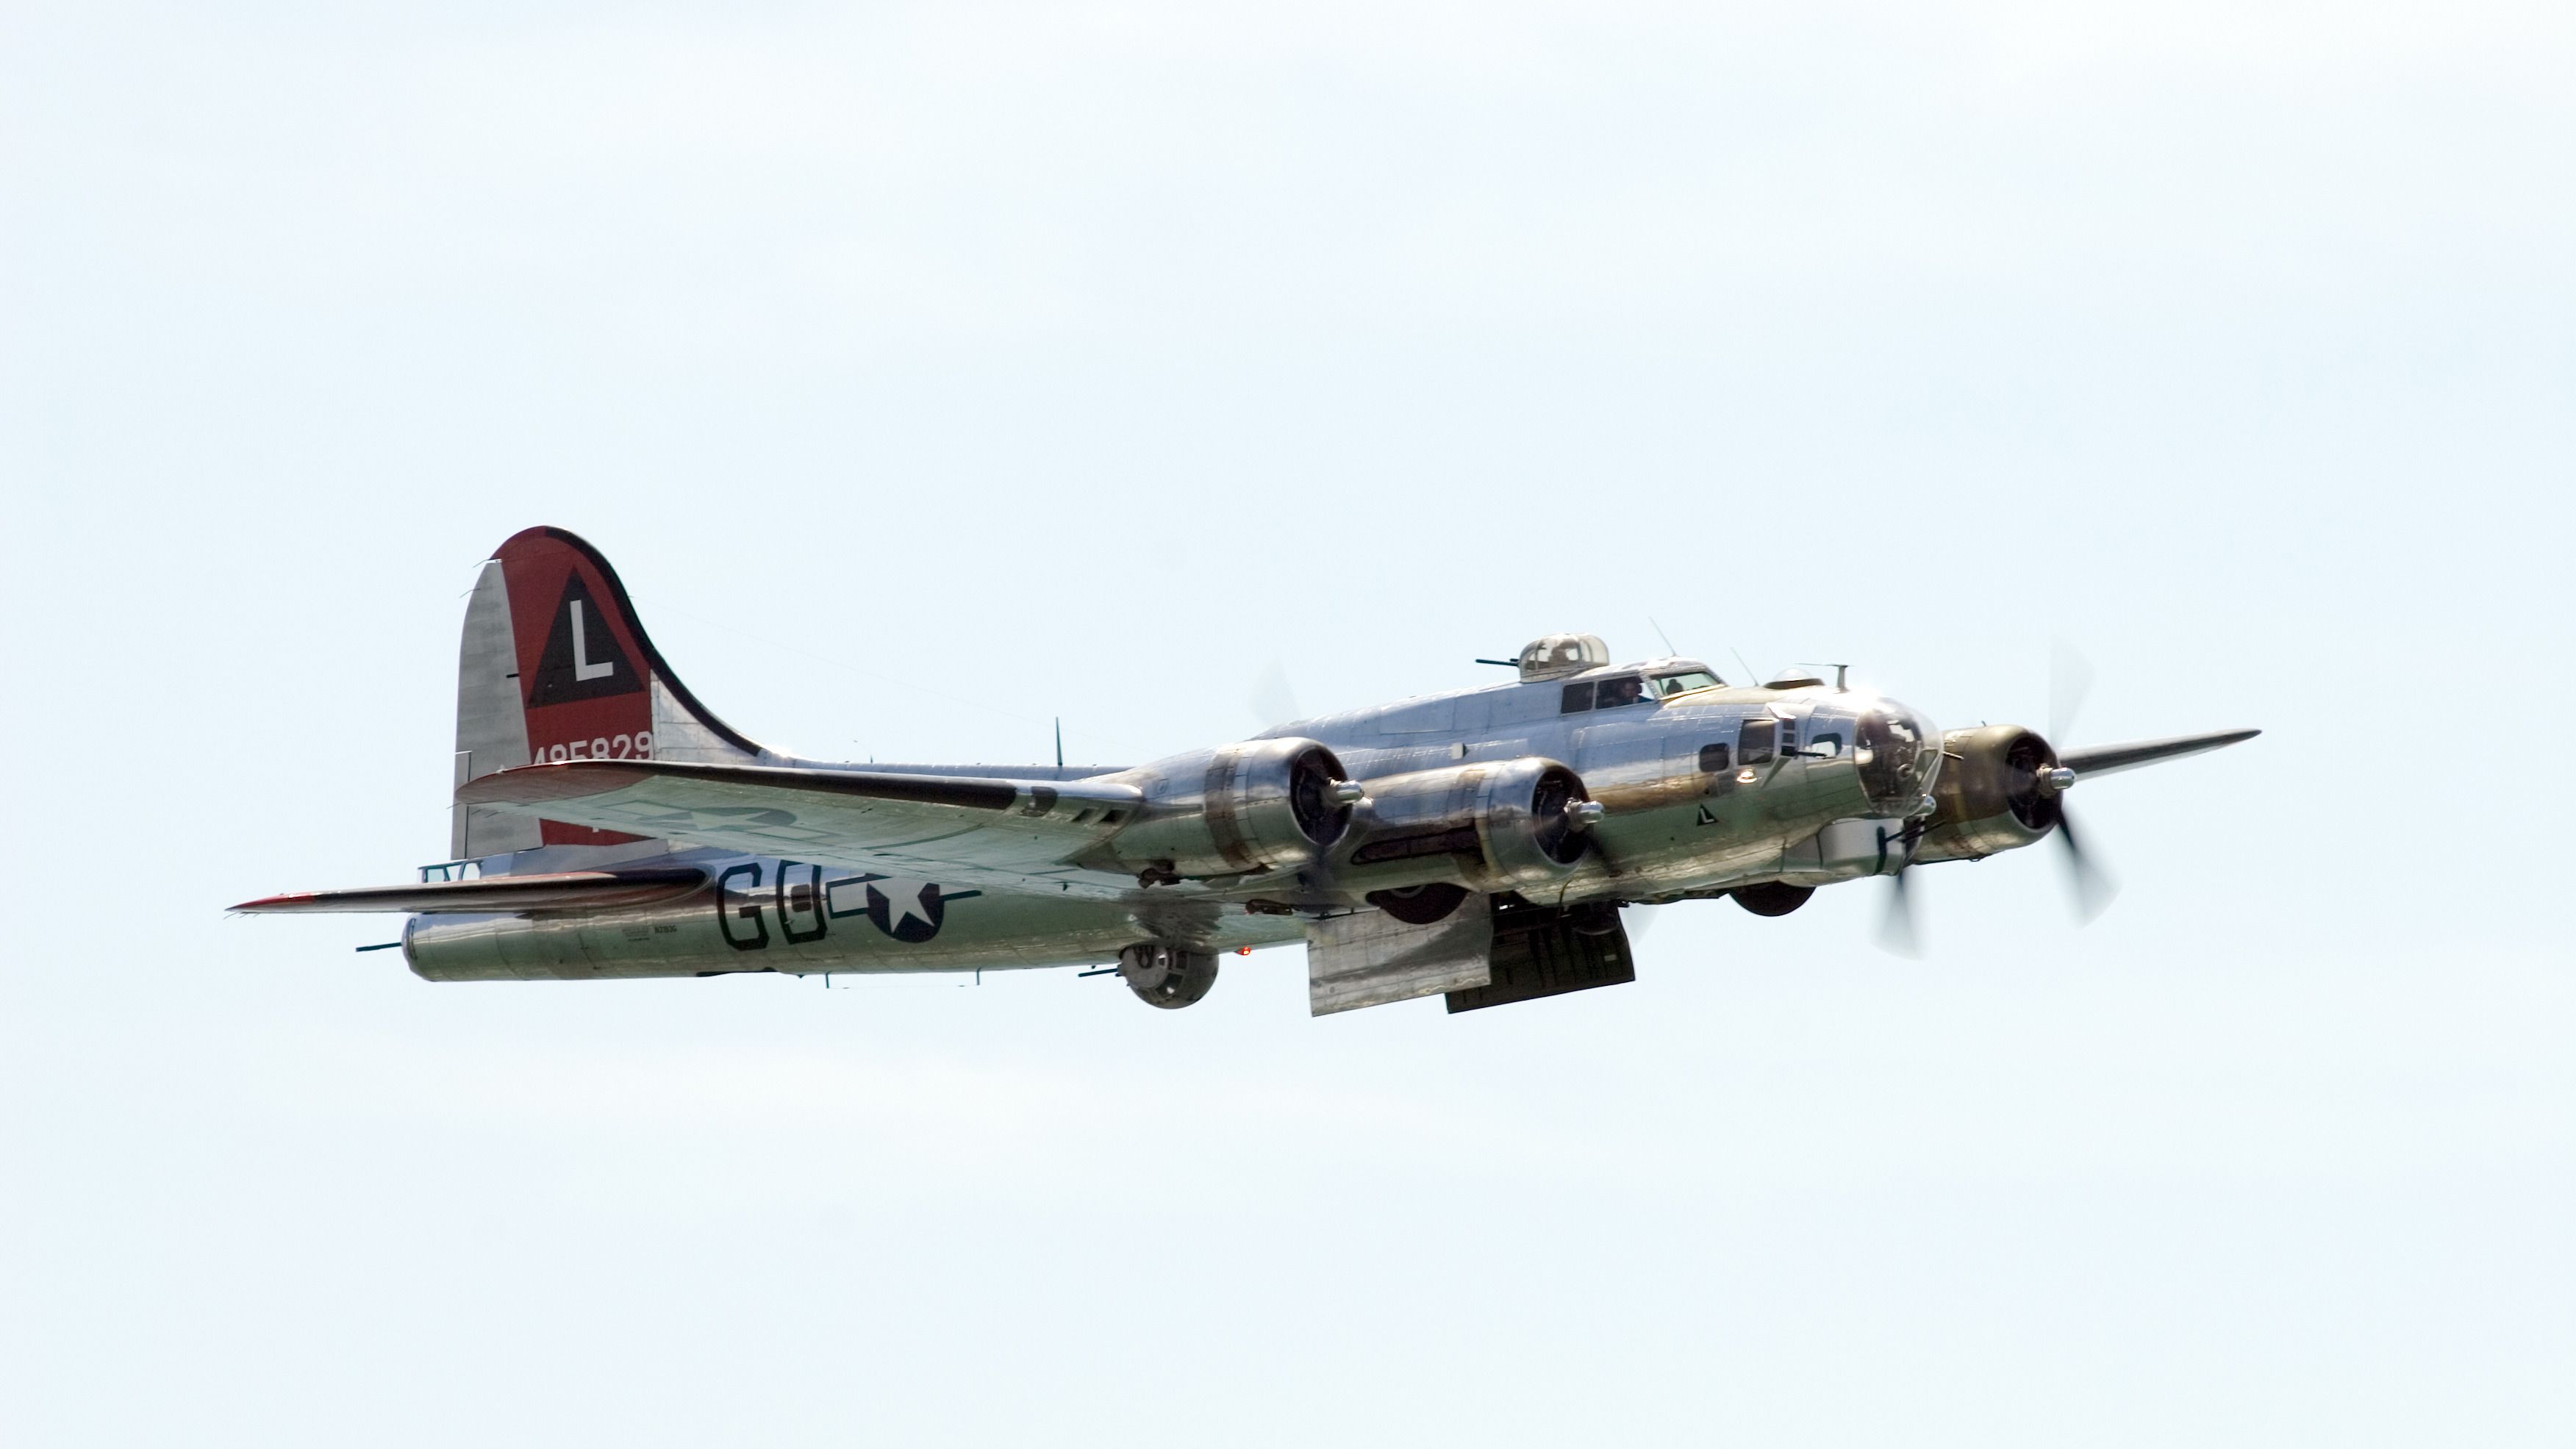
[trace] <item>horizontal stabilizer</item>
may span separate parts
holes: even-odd
[[[462,802],[600,829],[721,849],[862,866],[889,862],[1002,884],[1022,882],[1033,873],[1061,876],[1067,861],[1135,817],[1145,800],[1136,787],[1093,780],[1055,782],[865,771],[594,759],[514,768],[471,780],[455,793]]]
[[[347,890],[281,894],[234,905],[232,911],[267,913],[472,913],[581,910],[649,904],[685,896],[706,884],[706,872],[692,867],[499,876]]]
[[[2253,738],[2262,732],[2257,729],[2239,729],[2153,740],[2085,747],[2066,751],[2060,754],[2060,763],[2083,777],[2103,775],[2222,748]]]

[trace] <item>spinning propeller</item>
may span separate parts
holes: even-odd
[[[2080,923],[2088,924],[2105,910],[2118,893],[2118,884],[2102,866],[2087,856],[2065,805],[2064,793],[2075,781],[2078,772],[2062,763],[2034,782],[2055,800],[2057,817],[2056,837],[2061,844],[2071,892]],[[2063,752],[2063,742],[2070,739],[2076,717],[2094,685],[2093,667],[2070,645],[2060,638],[2052,647],[2049,741]]]
[[[2114,877],[2087,852],[2066,805],[2065,796],[2077,780],[2079,771],[2035,749],[2016,753],[2008,760],[2007,793],[2034,823],[2050,822],[2067,871],[2068,886],[2079,924],[2089,924],[2107,908],[2120,890]],[[1903,862],[1890,878],[1878,939],[1882,948],[1907,957],[1920,956],[1920,938],[1907,879],[1914,854],[1928,826],[1927,816],[1906,820],[1901,832],[1886,841],[1891,852],[1901,852]],[[2091,665],[2062,639],[2052,649],[2049,743],[2067,738],[2095,679]]]

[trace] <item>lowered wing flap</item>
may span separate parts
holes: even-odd
[[[1376,909],[1314,921],[1308,928],[1307,943],[1311,1015],[1318,1016],[1488,985],[1494,933],[1487,896],[1470,895],[1448,919],[1425,925],[1404,924]]]
[[[547,873],[342,890],[282,894],[239,903],[231,911],[265,913],[488,913],[594,909],[651,904],[688,895],[706,884],[707,874],[694,866],[613,871]]]
[[[1042,782],[993,778],[647,761],[584,760],[526,766],[484,776],[458,788],[459,801],[553,820],[720,849],[863,867],[902,863],[1008,884],[1036,873],[1061,876],[1068,861],[1133,818],[1144,799],[1134,787],[1092,781]]]
[[[2060,753],[2060,763],[2083,777],[2098,776],[2226,747],[2260,735],[2259,729],[2240,729],[2152,740],[2077,748]]]

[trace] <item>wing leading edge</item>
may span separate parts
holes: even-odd
[[[625,870],[548,873],[276,895],[236,904],[231,911],[250,913],[487,913],[594,909],[651,904],[688,895],[706,883],[706,872],[692,866]]]

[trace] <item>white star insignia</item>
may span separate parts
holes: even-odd
[[[924,903],[925,897],[937,887],[934,882],[881,878],[868,882],[869,887],[882,895],[888,903],[887,926],[888,931],[899,929],[906,919],[916,919],[926,926],[935,926]]]

